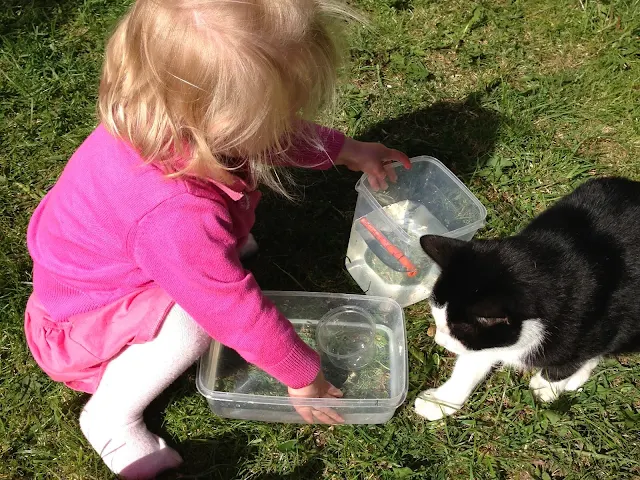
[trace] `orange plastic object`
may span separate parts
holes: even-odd
[[[397,259],[400,264],[407,269],[407,277],[414,277],[417,275],[418,271],[417,267],[407,258],[399,248],[394,245],[364,217],[361,217],[360,222],[371,234],[385,249],[390,254]]]

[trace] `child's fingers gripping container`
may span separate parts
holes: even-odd
[[[379,424],[387,422],[406,398],[408,388],[407,353],[403,309],[392,299],[360,295],[296,292],[267,292],[266,294],[292,323],[301,338],[321,354],[323,372],[327,380],[344,392],[343,398],[291,399],[287,393],[287,387],[266,373],[245,361],[234,351],[214,341],[200,361],[196,387],[207,400],[213,413],[226,418],[287,423],[306,423],[295,409],[307,407],[320,411],[332,410],[344,419],[346,424]]]
[[[348,271],[364,292],[368,295],[389,297],[404,307],[428,298],[439,273],[438,266],[423,252],[419,241],[421,237],[428,234],[441,235],[469,241],[484,224],[486,209],[458,178],[439,161],[432,157],[422,156],[411,159],[412,167],[408,170],[399,164],[392,165],[399,178],[384,191],[374,191],[370,186],[367,175],[363,175],[355,187],[359,193],[345,263]]]

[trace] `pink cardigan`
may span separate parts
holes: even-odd
[[[240,179],[230,187],[214,181],[198,182],[181,179],[168,179],[156,168],[145,163],[131,147],[109,134],[103,126],[99,126],[85,141],[70,159],[58,181],[35,210],[28,229],[28,247],[34,263],[34,292],[54,321],[65,321],[76,314],[90,312],[146,287],[160,286],[215,339],[234,349],[246,359],[289,386],[299,388],[312,382],[319,370],[319,356],[297,336],[291,325],[263,295],[252,274],[244,269],[239,260],[238,251],[252,228],[260,195],[258,191],[250,191]],[[303,149],[295,160],[302,166],[321,169],[330,168],[343,145],[344,136],[338,132],[319,127],[327,151]]]

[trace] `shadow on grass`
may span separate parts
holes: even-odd
[[[410,156],[429,155],[438,158],[463,179],[478,167],[483,165],[494,150],[499,128],[502,120],[498,113],[482,106],[483,92],[470,94],[464,101],[445,101],[437,102],[425,109],[382,122],[369,129],[360,136],[360,140],[381,142],[389,147],[401,150]]]
[[[185,395],[193,395],[196,370],[193,366],[156,399],[152,403],[145,412],[145,421],[149,430],[165,439],[170,446],[178,451],[183,458],[184,462],[180,468],[174,471],[167,472],[159,476],[159,480],[197,479],[226,480],[243,478],[243,466],[245,459],[249,459],[256,454],[254,450],[255,446],[249,444],[248,435],[241,431],[231,432],[211,438],[194,438],[177,444],[171,441],[171,437],[163,426],[164,411],[169,403]],[[311,479],[320,478],[324,467],[321,458],[315,457],[287,474],[252,474],[251,478],[255,480],[280,480]]]
[[[188,441],[178,447],[185,461],[182,467],[175,471],[166,473],[158,477],[159,480],[179,480],[183,479],[204,480],[226,480],[246,478],[247,472],[243,473],[236,459],[247,457],[251,455],[251,449],[245,445],[241,445],[234,437],[226,437],[222,440],[205,442],[197,441]],[[291,480],[316,479],[321,478],[324,465],[320,458],[314,457],[304,464],[297,467],[288,474],[250,474],[252,480]]]
[[[32,31],[35,26],[51,27],[50,22],[54,17],[58,26],[62,23],[69,21],[75,16],[77,10],[82,6],[83,2],[79,0],[32,0],[28,1],[20,0],[3,0],[0,15],[0,37],[10,37],[24,33],[24,31]]]
[[[292,204],[283,199],[268,194],[258,209],[258,220],[254,232],[261,246],[261,253],[247,264],[263,289],[320,291],[354,293],[361,292],[343,267],[357,196],[354,186],[361,174],[339,169],[333,169],[323,173],[304,171],[299,173],[301,198],[300,202]],[[406,152],[409,156],[430,155],[439,159],[464,180],[488,159],[493,151],[501,121],[497,113],[482,106],[481,93],[471,95],[463,101],[439,102],[421,110],[376,124],[359,136],[359,140],[376,141]]]

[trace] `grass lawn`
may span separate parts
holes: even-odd
[[[345,68],[338,105],[324,120],[356,137],[384,142],[411,155],[430,154],[444,161],[472,190],[489,210],[487,227],[478,233],[487,238],[515,233],[536,214],[589,177],[620,173],[640,180],[640,0],[441,0],[358,0],[354,3],[369,15],[370,27],[350,29],[349,65]],[[387,425],[343,427],[272,425],[216,419],[195,389],[193,368],[152,405],[147,415],[152,429],[165,435],[187,459],[183,469],[165,478],[325,479],[640,479],[640,364],[638,356],[625,356],[605,361],[580,393],[565,396],[551,406],[536,403],[527,387],[527,379],[507,370],[495,373],[474,395],[458,416],[433,424],[415,417],[411,404],[419,391],[442,383],[454,361],[426,335],[431,321],[425,302],[406,309],[410,356],[410,389],[407,402]],[[129,0],[3,0],[0,17],[0,479],[110,479],[110,474],[80,434],[77,418],[85,397],[48,380],[29,356],[22,331],[23,308],[30,291],[30,261],[23,241],[29,216],[43,194],[54,182],[69,156],[95,125],[95,100],[104,40]],[[256,232],[263,250],[250,266],[264,289],[359,292],[342,266],[356,197],[353,187],[358,176],[346,171],[302,172],[299,178],[304,201],[292,206],[269,194],[260,208]]]

